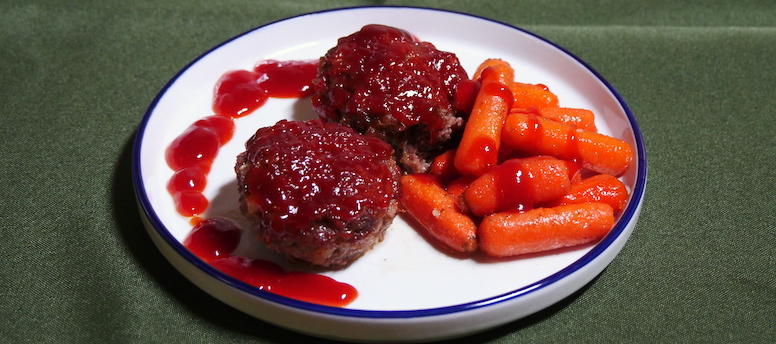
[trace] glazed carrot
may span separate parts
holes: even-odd
[[[538,208],[525,212],[502,212],[485,217],[479,227],[478,233],[480,248],[486,254],[497,257],[504,257],[539,252],[582,244],[599,240],[605,236],[613,226],[614,222],[613,210],[608,204],[600,203],[584,203],[547,208]]]
[[[446,188],[447,192],[452,195],[456,197],[461,197],[462,195],[472,182],[478,178],[472,175],[465,175],[453,180],[449,182]]]
[[[456,152],[454,163],[457,170],[462,174],[481,175],[492,166],[497,164],[499,148],[501,144],[500,136],[505,118],[511,106],[512,100],[511,93],[502,81],[507,77],[511,69],[502,64],[486,67],[482,73],[482,85],[479,91]]]
[[[578,182],[582,180],[582,165],[577,162],[568,160],[564,160],[569,171],[569,174],[570,180],[572,184],[576,182]]]
[[[457,198],[449,194],[434,177],[428,174],[417,173],[402,176],[400,181],[402,189],[400,200],[403,209],[423,227],[427,233],[446,246],[455,251],[462,252],[470,252],[476,250],[477,246],[476,232],[477,228],[472,219],[458,210]]]
[[[557,107],[549,107],[545,108],[511,108],[510,113],[520,112],[521,113],[532,113],[542,117],[563,123],[576,126],[577,128],[593,132],[597,132],[597,128],[595,124],[595,115],[591,110],[584,109]]]
[[[430,168],[429,173],[440,181],[444,185],[461,176],[454,164],[455,148],[444,152],[433,159]]]
[[[482,76],[484,69],[490,67],[494,67],[502,71],[502,76],[500,81],[506,85],[514,81],[514,69],[510,66],[508,62],[500,59],[490,58],[492,59],[487,59],[480,64],[475,71],[472,80],[479,80]]]
[[[570,182],[567,166],[564,161],[548,156],[538,156],[529,158],[508,160],[502,164],[494,167],[471,183],[462,195],[466,208],[474,215],[483,216],[502,211],[530,209],[537,203],[550,201],[561,197],[570,191]]]
[[[534,107],[538,108],[553,107],[558,107],[558,97],[545,86],[540,84],[529,84],[516,82],[512,82],[509,86],[514,98],[514,102],[513,106],[517,108],[525,108]]]
[[[453,108],[467,116],[471,111],[474,105],[478,91],[479,93],[480,86],[479,82],[474,80],[467,79],[459,82],[456,87],[453,99]]]
[[[546,118],[558,121],[563,123],[575,125],[577,128],[592,132],[597,132],[597,128],[595,124],[595,116],[593,112],[587,109],[556,107],[540,108],[540,115]]]
[[[618,176],[628,168],[633,157],[632,148],[625,141],[597,133],[581,130],[569,125],[554,121],[532,114],[513,113],[507,116],[502,133],[502,140],[506,146],[533,154],[541,154],[554,156],[560,159],[577,161],[585,168],[596,172]]]
[[[609,204],[615,213],[621,209],[627,204],[628,192],[624,184],[614,176],[606,174],[599,174],[582,180],[578,182],[572,182],[569,193],[554,201],[549,202],[546,206],[553,206],[584,203],[589,202],[597,202]]]

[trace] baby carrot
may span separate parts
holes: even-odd
[[[582,180],[582,173],[583,175],[582,167],[577,161],[564,160],[569,171],[569,176],[572,184],[581,180]]]
[[[534,107],[538,108],[553,107],[558,107],[558,97],[545,86],[540,84],[529,84],[516,82],[512,82],[509,86],[514,98],[514,107],[519,108],[525,108]]]
[[[546,108],[514,108],[510,110],[510,113],[516,112],[527,113],[533,113],[542,117],[563,123],[576,126],[577,128],[593,132],[597,132],[597,128],[595,124],[595,115],[591,110],[584,109],[557,107],[548,107]]]
[[[570,181],[566,162],[549,156],[538,156],[529,158],[508,160],[502,164],[494,167],[471,183],[462,196],[466,207],[474,215],[483,216],[502,211],[531,209],[536,203],[550,201],[561,197],[570,190]]]
[[[456,197],[461,197],[462,195],[472,182],[478,178],[472,175],[465,175],[451,181],[447,185],[446,189],[448,193]]]
[[[509,90],[501,80],[507,79],[511,68],[507,65],[502,64],[486,67],[482,73],[482,85],[479,91],[455,155],[454,163],[457,170],[462,174],[481,175],[492,166],[497,164],[499,148],[501,143],[500,138],[504,120],[509,111],[513,99]]]
[[[560,159],[578,161],[583,167],[596,172],[618,176],[627,169],[633,157],[632,148],[625,141],[597,133],[578,129],[570,125],[554,121],[533,114],[513,113],[507,116],[502,133],[502,142],[511,148],[521,150],[531,154],[542,154],[554,156]]]
[[[614,222],[613,210],[608,204],[600,203],[584,203],[547,208],[538,208],[525,212],[502,212],[485,217],[479,227],[478,235],[481,250],[489,255],[497,257],[504,257],[537,252],[578,245],[599,240],[605,236],[613,226]]]
[[[466,79],[459,82],[456,86],[455,93],[453,99],[453,108],[467,116],[471,111],[474,105],[475,100],[480,87],[479,81]]]
[[[609,204],[615,213],[621,209],[627,204],[628,192],[624,184],[617,178],[611,175],[605,174],[599,174],[582,180],[578,182],[572,182],[569,192],[561,198],[544,205],[547,206],[553,206],[591,202],[597,202]]]
[[[460,176],[460,174],[454,166],[455,148],[444,152],[433,159],[430,168],[429,173],[440,181],[444,185]]]
[[[403,209],[423,227],[427,233],[450,249],[460,252],[470,252],[477,249],[476,226],[471,218],[464,214],[458,209],[457,198],[449,194],[434,177],[428,174],[416,174],[403,175],[400,180],[402,189],[400,200]]]
[[[505,61],[500,59],[492,58],[491,59],[487,59],[480,64],[475,71],[472,80],[479,80],[482,76],[484,70],[489,67],[494,67],[502,70],[500,82],[504,83],[505,85],[509,85],[514,79],[514,69]]]

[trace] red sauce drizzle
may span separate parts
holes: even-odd
[[[317,74],[317,61],[284,61],[266,60],[257,64],[253,71],[243,70],[232,71],[225,74],[217,82],[213,105],[213,111],[217,114],[233,118],[245,116],[262,106],[270,97],[277,98],[298,98],[311,95],[312,89],[312,82]]]
[[[190,251],[205,262],[210,262],[215,259],[229,257],[239,244],[241,234],[240,230],[235,223],[229,220],[221,218],[211,218],[202,221],[193,228],[183,243]]]
[[[517,159],[511,159],[490,170],[489,173],[493,173],[497,187],[499,191],[497,195],[499,199],[498,203],[504,205],[504,209],[498,211],[507,210],[526,211],[533,208],[533,193],[528,184],[532,177],[522,167],[522,162]]]
[[[497,149],[498,144],[491,137],[478,136],[472,141],[470,150],[467,153],[476,158],[476,165],[483,166],[485,171],[498,161],[499,150]]]
[[[260,87],[257,81],[259,74],[245,70],[238,70],[224,74],[217,83],[216,90],[213,102],[213,110],[216,114],[234,118],[241,117],[250,113],[257,109],[267,101],[268,97],[262,87]]]
[[[358,293],[355,288],[347,284],[339,282],[329,277],[317,274],[296,271],[286,272],[279,265],[265,260],[240,257],[230,255],[239,244],[240,230],[232,221],[221,218],[212,218],[204,220],[196,226],[185,240],[184,245],[194,254],[217,269],[234,278],[244,282],[259,289],[298,300],[335,307],[343,307],[350,303],[357,297]]]
[[[317,61],[275,61],[271,60],[258,63],[253,71],[239,70],[226,73],[217,82],[213,103],[213,110],[216,115],[203,118],[192,124],[167,147],[165,155],[168,166],[175,171],[167,184],[167,189],[173,197],[178,213],[191,218],[192,230],[184,241],[184,246],[198,257],[224,273],[259,289],[302,301],[343,308],[358,296],[356,288],[326,276],[302,272],[286,272],[278,265],[268,261],[232,256],[233,251],[239,244],[241,235],[240,230],[234,222],[221,218],[202,219],[196,216],[203,214],[208,206],[208,200],[202,193],[207,183],[207,176],[220,147],[230,141],[234,132],[234,119],[249,114],[260,107],[270,98],[298,98],[309,96],[312,91],[312,80],[317,76]]]
[[[500,150],[500,142],[496,142],[491,138],[479,136],[472,141],[470,154],[475,157],[478,163],[489,168],[494,164],[498,162],[498,158]],[[506,116],[513,102],[513,97],[511,91],[505,86],[498,82],[489,82],[480,87],[479,92],[501,98],[504,108],[503,116]]]
[[[165,156],[167,163],[175,172],[167,184],[167,188],[173,197],[178,212],[182,215],[191,217],[202,214],[208,206],[208,201],[202,194],[207,181],[206,176],[210,169],[220,147],[231,139],[234,131],[234,125],[231,118],[216,116],[210,116],[199,120],[191,125],[168,146],[165,152]]]
[[[566,134],[565,152],[569,155],[563,158],[575,162],[581,161],[579,146],[579,139],[577,135],[577,129],[576,125],[570,125],[568,130]]]
[[[470,114],[474,106],[477,94],[479,92],[480,86],[479,82],[469,79],[463,79],[456,86],[455,94],[453,100],[453,105],[454,109],[464,114]]]
[[[220,147],[227,143],[232,137],[234,130],[233,118],[241,117],[250,113],[264,104],[269,97],[291,98],[309,96],[312,91],[312,81],[317,73],[317,61],[279,61],[269,60],[258,63],[253,71],[241,70],[227,72],[217,82],[213,104],[213,108],[216,115],[203,118],[193,124],[170,144],[165,154],[168,165],[176,172],[168,184],[168,190],[173,196],[177,210],[181,215],[192,217],[202,214],[208,207],[208,201],[202,194],[208,173]]]
[[[300,98],[309,96],[313,93],[312,86],[312,81],[317,75],[318,61],[287,61],[265,60],[257,64],[253,71],[261,76],[258,78],[259,86],[263,88],[268,96],[274,98]]]
[[[539,120],[539,116],[532,114],[528,114],[527,119],[527,128],[525,128],[525,142],[540,142],[541,140],[543,130],[541,124]]]

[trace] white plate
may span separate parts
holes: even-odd
[[[642,138],[633,115],[616,91],[592,69],[564,49],[529,32],[498,22],[465,14],[429,9],[405,7],[366,7],[340,9],[301,15],[265,25],[228,40],[190,63],[167,84],[150,106],[138,128],[133,157],[133,175],[138,199],[148,232],[165,257],[189,279],[211,295],[240,310],[268,322],[297,331],[323,337],[357,341],[420,341],[456,337],[488,329],[520,318],[545,308],[571,294],[589,282],[613,260],[631,234],[639,214],[646,181],[646,158]],[[345,270],[321,272],[357,288],[360,296],[346,308],[334,308],[296,301],[254,289],[219,272],[195,258],[181,244],[191,227],[188,219],[177,214],[172,199],[165,186],[173,172],[164,161],[164,148],[196,120],[212,115],[211,105],[214,85],[221,75],[230,70],[252,68],[256,62],[265,59],[289,60],[318,58],[336,44],[337,39],[372,23],[384,24],[407,30],[423,40],[431,42],[439,49],[455,53],[470,75],[481,61],[493,57],[505,59],[516,69],[516,79],[521,82],[546,84],[559,97],[561,106],[591,109],[596,113],[599,131],[628,141],[636,149],[637,159],[623,179],[632,192],[631,199],[611,233],[597,244],[500,261],[476,255],[471,258],[455,257],[442,252],[430,244],[399,216],[388,230],[385,240]],[[236,120],[235,137],[220,150],[209,176],[205,194],[211,203],[205,217],[220,216],[239,218],[238,197],[233,167],[236,155],[244,149],[244,142],[260,127],[271,125],[283,118],[302,120],[316,117],[307,100],[271,100],[253,114]],[[282,258],[258,248],[252,254],[284,264]]]

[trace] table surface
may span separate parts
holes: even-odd
[[[0,110],[3,117],[0,178],[0,240],[3,262],[0,271],[0,342],[213,342],[290,343],[319,341],[254,319],[207,295],[179,274],[159,253],[144,230],[135,204],[130,169],[131,146],[139,120],[157,93],[176,72],[201,53],[231,37],[271,21],[311,11],[355,5],[417,5],[466,12],[502,21],[532,31],[566,48],[598,70],[626,99],[642,128],[648,152],[649,180],[640,221],[623,251],[601,275],[577,293],[539,313],[480,334],[453,341],[461,343],[560,342],[776,342],[776,247],[774,243],[776,159],[773,115],[776,110],[776,6],[770,0],[621,2],[612,0],[428,1],[277,1],[92,1],[2,0],[0,4]]]

